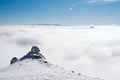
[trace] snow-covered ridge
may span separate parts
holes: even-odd
[[[0,80],[32,80],[30,79],[35,80],[102,80],[98,78],[92,78],[85,75],[80,74],[78,73],[74,73],[71,71],[72,72],[67,72],[62,68],[49,63],[44,63],[38,60],[26,59],[26,60],[19,62],[16,63],[0,70]]]
[[[27,55],[28,57],[21,60],[17,61],[14,63],[13,63],[9,66],[2,69],[0,69],[0,80],[101,80],[103,79],[88,77],[90,76],[83,75],[79,73],[75,73],[74,71],[66,71],[61,67],[54,65],[48,62],[44,62],[46,61],[41,58],[37,59],[39,58],[34,59],[36,58],[33,59],[33,57],[29,57],[29,54],[34,54],[34,55],[37,53],[33,52],[35,53],[32,53],[32,51],[28,54]]]

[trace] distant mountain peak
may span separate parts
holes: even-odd
[[[38,25],[49,26],[63,26],[63,24],[32,24],[34,25]]]

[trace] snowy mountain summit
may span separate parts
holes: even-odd
[[[40,52],[39,48],[35,46],[33,46],[30,52],[26,54],[26,55],[19,59],[15,57],[11,60],[11,65],[2,69],[0,69],[0,80],[103,80],[103,79],[88,77],[90,76],[83,75],[79,73],[75,73],[74,71],[66,71],[61,67],[54,65],[48,62],[45,58]]]

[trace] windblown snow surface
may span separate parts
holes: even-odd
[[[13,25],[3,26],[1,24],[0,29],[0,68],[2,68],[9,65],[10,64],[10,60],[15,56],[19,58],[21,57],[30,50],[30,48],[34,45],[38,46],[41,50],[41,53],[46,57],[48,61],[54,64],[58,65],[62,67],[66,70],[73,70],[76,72],[92,76],[92,77],[96,76],[106,80],[120,80],[120,35],[120,26],[115,25],[95,26],[55,26],[53,25],[49,26],[43,25],[45,26],[39,25]],[[16,65],[11,65],[14,66]]]
[[[37,60],[27,59],[20,62],[16,62],[18,63],[13,64],[10,66],[0,70],[0,80],[102,80],[98,78],[92,78],[85,75],[83,75],[79,73],[67,72],[62,68],[49,63],[42,63],[44,62]]]

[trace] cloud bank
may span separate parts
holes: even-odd
[[[0,68],[4,67],[8,65],[9,65],[11,58],[15,56],[19,58],[26,54],[31,48],[34,44],[40,47],[41,51],[42,54],[46,57],[49,62],[56,64],[63,67],[68,70],[74,70],[81,73],[90,75],[94,75],[105,79],[106,80],[120,80],[120,75],[119,77],[120,71],[120,35],[119,37],[120,31],[120,26],[113,25],[105,26],[63,26],[59,27],[55,26],[50,26],[30,25],[23,25],[17,26],[0,26]]]

